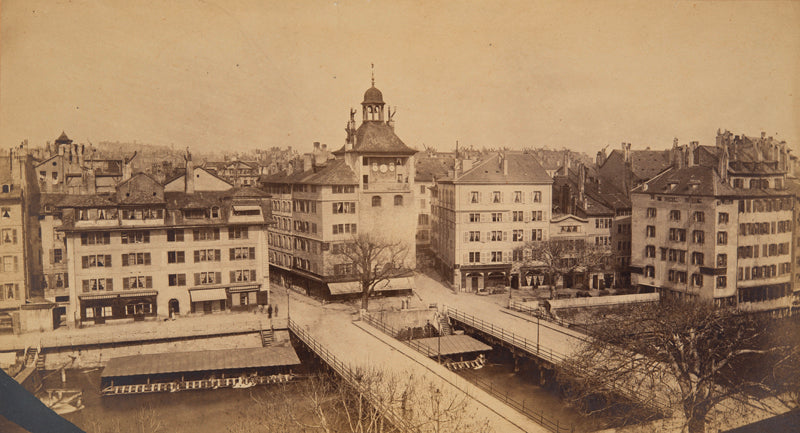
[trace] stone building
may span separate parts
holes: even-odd
[[[668,295],[697,297],[714,300],[718,305],[734,305],[746,311],[770,311],[782,314],[789,311],[792,300],[792,248],[794,195],[786,187],[788,152],[785,144],[766,137],[756,138],[733,136],[727,132],[718,134],[716,146],[700,146],[696,141],[687,146],[673,146],[671,153],[672,167],[633,190],[632,264],[633,282],[644,290],[655,290]]]
[[[552,205],[552,179],[533,156],[528,154],[507,152],[488,156],[466,171],[458,162],[452,175],[436,181],[432,196],[432,217],[431,246],[438,270],[460,291],[481,291],[492,286],[516,286],[530,284],[530,275],[511,275],[514,250],[525,242],[547,239],[549,235],[549,224]]]
[[[117,185],[113,194],[65,195],[52,204],[53,237],[62,232],[65,249],[63,263],[66,285],[66,322],[75,324],[102,323],[112,320],[138,320],[160,316],[191,313],[208,313],[230,309],[241,309],[267,303],[269,294],[266,235],[266,226],[270,223],[269,204],[264,193],[254,188],[231,188],[230,184],[186,175],[165,186],[146,174],[140,173]],[[190,155],[187,159],[187,173],[195,173]],[[180,180],[183,186],[180,191],[176,186]]]
[[[343,147],[333,152],[333,160],[328,157],[325,149],[315,147],[315,153],[304,155],[302,166],[261,178],[262,187],[271,195],[274,212],[274,225],[269,228],[270,262],[272,278],[276,283],[324,298],[353,295],[360,292],[352,264],[345,262],[339,251],[353,241],[353,237],[362,233],[402,242],[407,250],[405,267],[410,270],[415,267],[416,235],[419,209],[416,202],[415,161],[416,150],[409,147],[395,134],[391,111],[385,117],[383,95],[373,84],[365,93],[362,104],[362,122],[357,129],[354,109],[346,126],[347,136]],[[381,287],[383,292],[407,292],[411,287],[407,278],[398,278]]]

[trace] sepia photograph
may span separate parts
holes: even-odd
[[[774,433],[800,430],[800,1],[422,0],[2,0],[0,15],[0,433]]]

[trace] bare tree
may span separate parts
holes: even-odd
[[[553,295],[553,288],[558,279],[575,272],[582,268],[589,272],[606,267],[612,255],[610,248],[588,244],[583,240],[564,240],[550,239],[548,240],[528,242],[516,249],[518,253],[514,256],[522,258],[512,263],[512,272],[518,272],[523,267],[544,267],[551,279],[551,298]]]
[[[624,400],[621,395],[635,399],[635,394],[644,400],[657,401],[662,407],[680,409],[685,417],[685,425],[690,433],[704,432],[708,415],[724,401],[725,410],[731,410],[731,403],[735,401],[749,405],[753,400],[745,391],[756,389],[764,390],[762,381],[771,370],[761,365],[762,373],[746,377],[739,374],[739,369],[754,362],[762,363],[765,355],[779,348],[763,346],[764,322],[757,317],[741,313],[731,308],[718,308],[705,300],[685,300],[665,299],[658,303],[625,307],[619,314],[599,320],[593,325],[594,338],[560,367],[561,377],[570,382],[574,398],[584,402],[589,398],[599,398],[605,402],[599,410],[612,410],[618,408],[612,403]]]
[[[346,246],[338,250],[337,254],[342,257],[344,263],[352,265],[352,271],[361,287],[361,308],[367,310],[369,299],[380,284],[387,284],[390,279],[409,275],[411,270],[406,267],[406,260],[409,249],[403,241],[389,239],[369,233],[362,233],[354,236]]]

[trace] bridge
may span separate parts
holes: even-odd
[[[483,425],[495,432],[553,432],[506,404],[500,399],[439,364],[434,360],[384,333],[364,321],[354,320],[353,315],[330,311],[303,301],[299,295],[292,294],[291,317],[288,327],[293,340],[303,345],[351,386],[367,398],[384,416],[386,421],[405,431],[416,432],[435,431],[437,422],[443,416],[431,412],[432,397],[450,402],[464,402],[459,414],[467,417],[461,422],[474,423],[474,431],[480,431]],[[399,398],[410,382],[413,394],[405,404],[405,397]],[[569,432],[561,426],[560,433]]]
[[[495,316],[489,321],[455,308],[443,306],[440,313],[446,315],[455,326],[465,329],[469,333],[480,335],[484,340],[508,348],[515,356],[522,355],[540,361],[540,369],[545,370],[554,368],[579,351],[582,346],[590,342],[591,338],[579,332],[536,317],[526,317],[517,312],[505,310],[505,315]],[[661,413],[671,413],[673,409],[667,398],[655,390],[647,388],[642,389],[642,382],[632,377],[628,383],[617,383],[613,391],[644,406]],[[573,373],[580,376],[580,371]]]

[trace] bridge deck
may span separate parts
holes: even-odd
[[[302,301],[299,296],[293,295],[291,309],[292,331],[297,333],[293,327],[299,327],[299,333],[314,339],[316,345],[315,352],[335,357],[340,369],[347,368],[381,369],[386,378],[412,378],[418,385],[419,392],[437,388],[442,395],[466,399],[470,409],[463,411],[473,415],[475,420],[485,420],[493,432],[548,432],[544,428],[426,356],[375,329],[363,322],[353,322],[350,315],[332,312]]]

